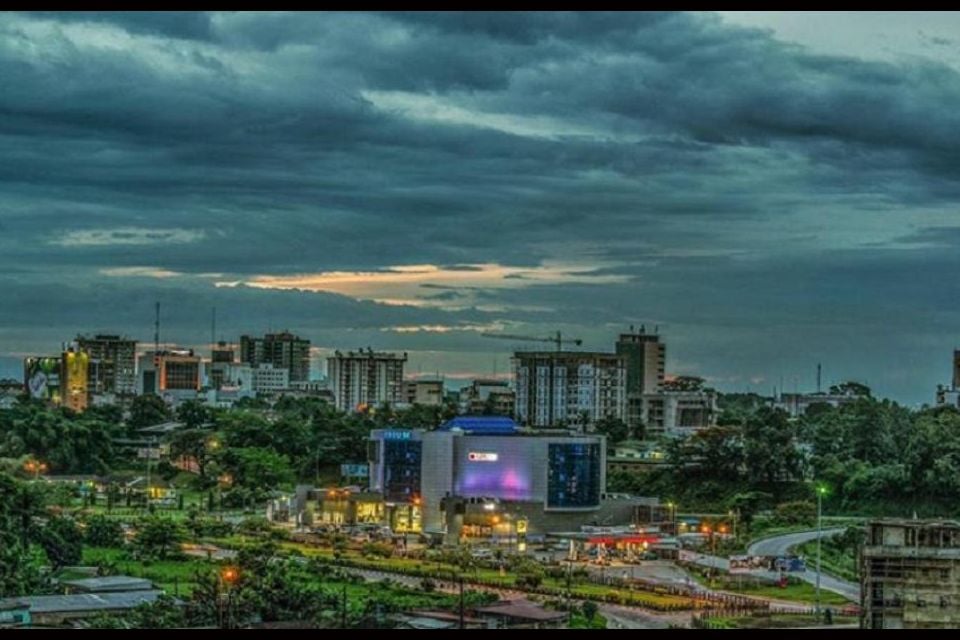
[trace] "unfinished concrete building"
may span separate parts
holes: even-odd
[[[927,629],[960,627],[960,523],[952,521],[908,520],[879,520],[868,523],[866,539],[860,555],[862,613],[861,626],[865,628],[906,628]]]

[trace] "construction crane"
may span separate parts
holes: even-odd
[[[578,338],[565,338],[559,330],[555,335],[547,337],[531,336],[508,334],[497,334],[485,333],[481,334],[483,337],[516,341],[549,342],[556,345],[557,351],[562,351],[564,342],[571,343],[576,346],[582,345],[582,340]]]

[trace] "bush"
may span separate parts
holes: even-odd
[[[775,510],[775,519],[777,523],[786,526],[812,525],[816,522],[817,509],[814,503],[806,501],[795,501],[778,504]]]
[[[120,547],[124,545],[123,529],[119,521],[113,520],[101,515],[95,515],[88,519],[84,531],[84,538],[86,543],[91,546],[102,547]]]

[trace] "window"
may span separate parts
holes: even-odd
[[[399,440],[385,440],[384,445],[384,463],[383,486],[385,501],[408,501],[420,495],[422,445],[421,441]]]
[[[601,464],[600,445],[595,443],[561,443],[548,445],[548,477],[547,508],[583,508],[596,507],[600,502]]]

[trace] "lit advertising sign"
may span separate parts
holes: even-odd
[[[87,403],[89,355],[84,352],[69,351],[64,353],[64,365],[63,369],[64,377],[63,383],[65,395],[64,399],[67,406],[76,411],[82,411],[86,409]]]
[[[468,452],[468,460],[472,462],[494,462],[498,461],[498,454],[494,452]]]
[[[25,360],[25,381],[28,392],[31,398],[57,403],[60,403],[61,385],[60,380],[61,362],[59,358],[53,357],[30,357]]]
[[[369,476],[369,467],[365,464],[341,464],[341,476],[347,478],[361,478]]]
[[[411,440],[411,431],[392,430],[388,430],[383,432],[383,436],[382,436],[384,440]]]

